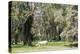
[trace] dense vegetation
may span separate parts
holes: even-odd
[[[10,11],[9,16],[10,18],[8,19],[11,19],[11,42],[8,42],[12,44],[17,44],[22,43],[20,44],[32,46],[33,44],[31,43],[37,41],[41,41],[45,40],[49,42],[58,41],[69,41],[71,42],[78,41],[78,9],[77,5],[73,5],[59,4],[53,4],[41,3],[25,2],[17,2],[14,1],[9,3],[11,6],[9,10]]]

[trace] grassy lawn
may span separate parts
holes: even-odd
[[[48,42],[48,44],[47,45],[42,45],[42,46],[33,46],[33,47],[30,47],[30,46],[23,46],[23,45],[12,45],[12,53],[20,53],[20,52],[53,51],[53,50],[65,50],[65,49],[73,49],[78,47],[69,47],[64,45],[69,45],[69,44],[72,44],[72,42],[62,42],[60,41],[60,42]],[[73,43],[74,43],[74,42]]]

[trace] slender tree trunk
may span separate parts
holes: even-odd
[[[16,34],[15,37],[15,44],[18,44],[18,34]]]

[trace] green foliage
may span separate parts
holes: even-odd
[[[25,40],[24,39],[23,35],[24,36],[23,34],[22,36],[23,32],[23,25],[27,20],[30,15],[31,14],[33,13],[34,14],[33,19],[33,21],[32,26],[30,31],[33,35],[33,40],[37,40],[35,41],[42,40],[53,41],[53,40],[57,41],[61,40],[65,41],[63,40],[68,41],[74,41],[76,40],[77,42],[78,38],[78,18],[77,13],[78,15],[77,11],[78,13],[77,7],[76,5],[72,5],[58,4],[50,4],[44,3],[46,4],[40,3],[36,3],[20,2],[14,2],[13,0],[11,10],[11,33],[12,31],[11,36],[16,36],[13,34],[19,33],[19,35],[18,39],[21,41]],[[24,31],[26,34],[28,33]],[[21,39],[22,37],[23,39],[23,40]],[[13,39],[15,39],[14,37]]]

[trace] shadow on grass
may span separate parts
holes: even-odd
[[[15,45],[11,45],[11,48],[16,48],[27,47],[35,47],[35,45],[30,45],[32,46],[24,45],[19,44]]]
[[[19,48],[24,46],[25,45],[21,45],[17,44],[19,45],[11,45],[12,48]]]
[[[63,46],[72,47],[78,47],[78,43],[70,43],[72,44],[65,45]]]

